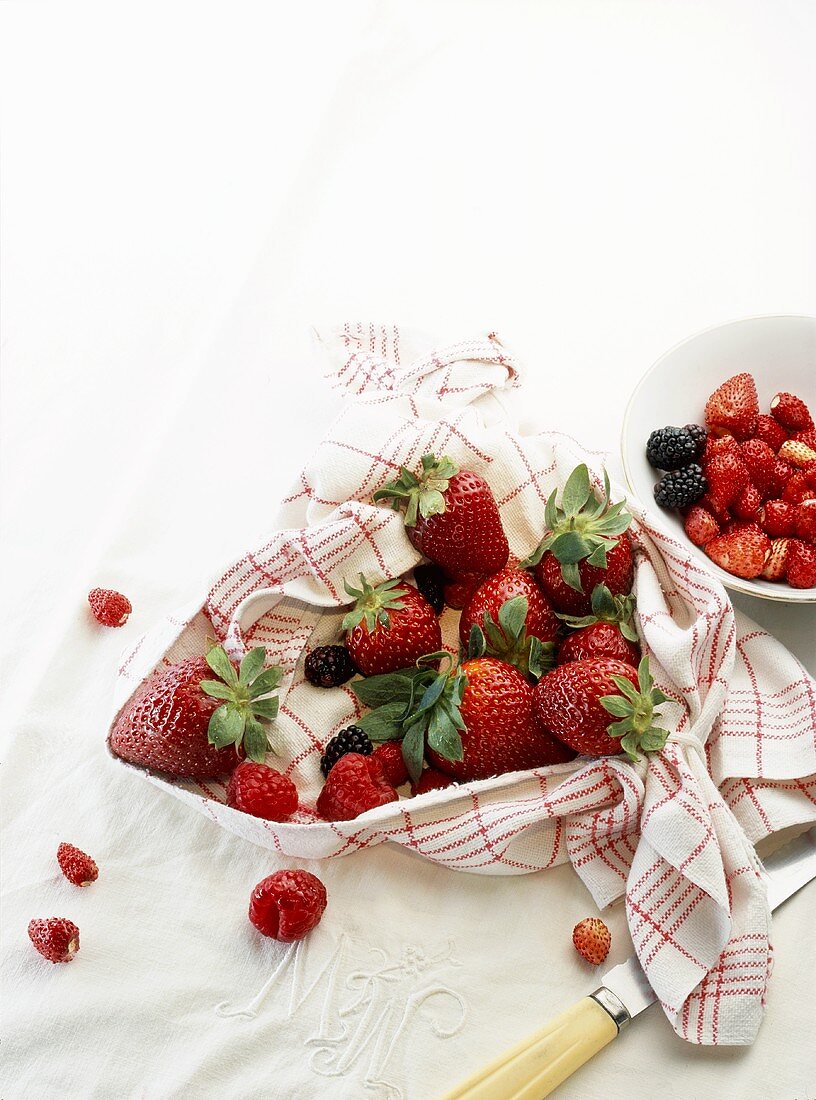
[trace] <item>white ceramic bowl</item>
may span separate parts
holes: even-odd
[[[747,370],[756,380],[761,410],[767,412],[770,400],[776,392],[788,391],[799,395],[816,413],[816,318],[804,316],[766,316],[731,322],[696,334],[664,354],[643,377],[630,398],[622,428],[622,455],[625,474],[630,487],[649,512],[650,518],[681,541],[728,588],[762,598],[793,603],[816,602],[816,589],[794,589],[783,583],[737,578],[718,567],[686,537],[680,515],[660,508],[654,503],[653,488],[660,475],[648,464],[644,449],[651,430],[667,425],[681,426],[691,422],[702,423],[705,402],[712,391],[730,376]]]

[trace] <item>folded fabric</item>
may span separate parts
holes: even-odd
[[[420,561],[396,512],[371,502],[372,493],[403,466],[413,467],[430,450],[484,475],[494,491],[514,557],[523,558],[544,533],[544,502],[578,462],[585,462],[600,486],[603,458],[558,432],[520,433],[507,399],[520,382],[518,363],[495,335],[437,348],[391,327],[347,325],[319,335],[332,363],[331,380],[349,395],[343,410],[283,504],[273,534],[232,565],[195,603],[156,626],[123,660],[117,684],[115,713],[157,664],[204,652],[207,636],[216,635],[236,659],[253,646],[264,645],[269,663],[283,666],[280,716],[272,730],[275,765],[294,778],[302,805],[292,822],[274,824],[226,807],[223,783],[146,778],[237,835],[285,855],[307,858],[335,857],[390,840],[453,869],[485,874],[522,874],[570,861],[601,908],[623,897],[635,950],[677,1035],[697,1044],[751,1043],[760,1025],[772,958],[769,908],[756,842],[783,827],[816,820],[816,684],[783,646],[733,610],[722,585],[632,502],[639,634],[658,684],[668,697],[660,720],[672,733],[664,750],[634,764],[620,758],[589,759],[457,785],[377,808],[347,822],[322,822],[313,808],[322,783],[318,760],[327,739],[362,713],[349,688],[326,691],[310,686],[303,676],[304,654],[314,646],[338,640],[346,595],[342,582],[363,572],[372,582],[406,574]],[[444,643],[456,650],[456,614],[443,615]]]

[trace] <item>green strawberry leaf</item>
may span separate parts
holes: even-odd
[[[583,588],[580,577],[579,567],[577,563],[566,563],[561,565],[562,578],[567,585],[578,592],[583,593]]]
[[[238,682],[238,677],[232,664],[225,651],[219,646],[213,646],[208,651],[205,658],[207,663],[214,673],[228,684],[234,687]]]
[[[473,624],[470,631],[467,649],[467,657],[471,659],[481,657],[486,653],[487,647],[487,642],[484,633],[478,624]]]
[[[588,501],[591,493],[591,487],[588,470],[586,464],[580,464],[571,473],[564,487],[562,494],[561,506],[568,516],[577,515]]]
[[[255,717],[271,721],[277,718],[279,711],[279,700],[277,696],[273,696],[265,698],[254,700],[252,704],[252,712]]]
[[[235,704],[227,703],[214,710],[208,725],[208,740],[218,748],[222,748],[230,744],[239,744],[243,736],[246,722],[246,715]]]
[[[633,705],[621,696],[613,695],[600,697],[599,701],[604,708],[612,715],[619,718],[623,718],[632,715],[633,711]]]
[[[636,631],[630,623],[626,622],[619,623],[619,628],[622,635],[629,641],[636,643],[638,642],[638,636]]]
[[[281,668],[277,666],[272,666],[261,673],[255,678],[249,688],[249,696],[250,700],[254,700],[260,697],[268,694],[279,686],[282,674]]]
[[[498,622],[508,641],[518,641],[523,633],[529,606],[527,598],[523,596],[518,596],[505,601],[500,608],[498,614]]]
[[[244,747],[247,758],[259,763],[263,763],[269,746],[266,732],[263,727],[256,719],[249,717],[246,721],[246,729],[244,737]]]
[[[568,531],[557,536],[552,546],[552,552],[561,564],[573,564],[582,561],[591,554],[592,548],[585,538],[575,531]]]
[[[381,742],[391,740],[400,739],[403,735],[402,721],[406,712],[406,705],[402,702],[396,701],[381,705],[355,721],[355,724],[365,732],[373,742]]]
[[[432,714],[428,729],[428,746],[449,761],[463,761],[463,749],[461,737],[457,729],[442,710],[437,710]]]
[[[232,700],[234,696],[233,689],[220,680],[202,680],[199,685],[204,692],[211,697],[226,700]]]
[[[396,672],[372,676],[353,681],[349,686],[364,705],[374,708],[391,701],[407,701],[411,696],[413,682],[424,676],[428,676],[428,670],[420,668],[407,668]]]
[[[251,683],[263,669],[266,658],[266,649],[262,645],[249,651],[242,660],[240,665],[239,680],[240,684],[245,686]]]
[[[424,756],[425,740],[425,723],[421,720],[412,724],[406,732],[402,742],[402,753],[404,762],[412,783],[417,783],[422,773]]]

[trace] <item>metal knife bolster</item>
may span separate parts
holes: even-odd
[[[602,986],[589,995],[594,1000],[602,1007],[612,1019],[619,1032],[630,1023],[632,1018],[628,1010],[621,1000],[607,987]]]

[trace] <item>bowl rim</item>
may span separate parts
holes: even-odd
[[[620,433],[620,450],[623,469],[628,488],[639,501],[628,459],[626,443],[631,412],[636,398],[648,379],[664,360],[686,344],[714,331],[755,321],[776,320],[804,320],[816,323],[816,315],[778,313],[745,316],[707,326],[678,341],[659,356],[647,369],[640,378],[631,393],[624,412]],[[778,595],[755,588],[751,582],[731,575],[718,567],[712,568],[712,563],[702,551],[687,539],[688,549],[725,587],[749,596],[774,602],[792,604],[816,603],[816,588],[811,595],[805,595],[807,589],[793,590],[803,592],[802,596]],[[643,512],[652,514],[644,502],[640,501]],[[658,525],[663,529],[662,517],[658,515]]]

